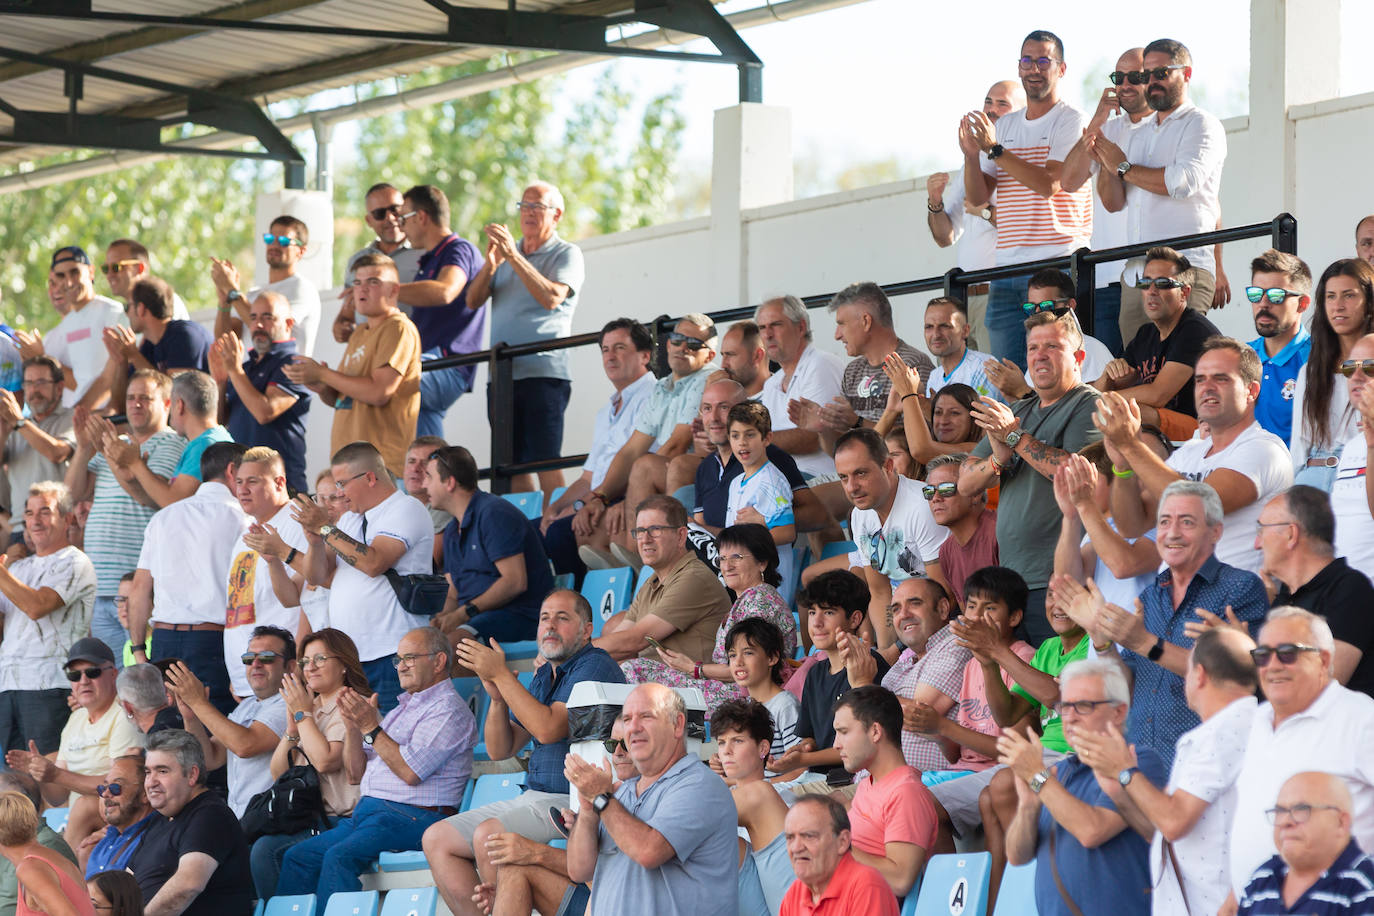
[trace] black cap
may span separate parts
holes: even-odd
[[[77,661],[84,661],[94,664],[107,663],[111,665],[115,665],[115,659],[112,651],[102,640],[92,637],[86,637],[79,640],[71,646],[65,668]]]
[[[80,263],[90,265],[92,262],[84,249],[78,246],[68,246],[58,249],[53,255],[50,265],[50,269],[60,262],[70,260]]]

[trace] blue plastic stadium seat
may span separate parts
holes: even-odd
[[[378,870],[382,872],[404,872],[429,870],[429,865],[422,850],[410,850],[408,851],[388,851],[380,853],[378,860]],[[324,916],[335,916],[331,912]]]
[[[46,809],[43,813],[44,820],[53,831],[60,833],[65,829],[69,816],[69,808],[66,807]]]
[[[435,916],[438,898],[437,887],[426,887],[393,889],[387,893],[381,911],[381,916]]]
[[[593,636],[600,636],[603,623],[616,613],[625,610],[631,602],[635,576],[629,566],[605,570],[590,570],[585,577],[581,592],[593,607]]]
[[[635,587],[635,594],[637,595],[647,583],[654,573],[653,568],[645,564],[639,571]]]
[[[378,916],[380,904],[380,895],[378,891],[335,892],[329,899],[323,916]]]
[[[264,916],[266,901],[258,898],[255,905],[253,916]]]
[[[821,561],[836,556],[849,553],[857,549],[857,545],[852,541],[841,541],[826,543],[822,548]]]
[[[1033,859],[1024,865],[1014,866],[1008,865],[1004,870],[994,911],[994,916],[1038,916],[1035,898],[1036,861]]]
[[[465,810],[471,810],[483,807],[494,802],[512,799],[520,796],[525,775],[522,771],[513,773],[485,774],[478,777],[471,797]]]
[[[314,916],[316,904],[314,893],[305,895],[285,896],[272,897],[268,902],[265,909],[265,916]]]
[[[550,504],[557,501],[567,491],[568,487],[566,486],[559,486],[552,491],[549,500]]]
[[[908,894],[902,916],[941,916],[953,912],[968,916],[986,916],[991,864],[991,856],[985,852],[938,855],[931,858],[926,866],[919,893]]]
[[[543,510],[543,495],[542,491],[525,492],[501,494],[503,498],[514,505],[522,511],[529,520],[537,520],[541,518]]]

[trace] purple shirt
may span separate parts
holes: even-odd
[[[466,307],[466,295],[472,279],[482,268],[484,261],[478,249],[470,242],[452,233],[432,249],[420,256],[415,281],[434,280],[444,266],[456,266],[465,274],[467,281],[457,297],[446,306],[414,307],[411,318],[420,334],[422,351],[438,349],[445,355],[478,351],[482,349],[487,317],[487,303],[472,311]],[[470,385],[476,366],[465,366],[461,371],[467,375]]]
[[[383,731],[400,746],[402,759],[422,781],[417,787],[408,785],[368,746],[364,744],[367,766],[360,785],[361,796],[426,807],[448,806],[459,807],[473,766],[473,749],[477,741],[476,723],[471,711],[455,690],[450,680],[445,679],[415,694],[402,692],[396,707],[382,720]]]

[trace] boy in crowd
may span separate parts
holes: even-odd
[[[727,507],[726,526],[752,523],[767,526],[779,551],[779,574],[784,582],[789,580],[794,562],[791,546],[797,536],[792,502],[793,494],[791,485],[780,469],[769,460],[767,450],[772,438],[771,420],[768,409],[758,402],[745,401],[732,407],[728,415],[727,426],[731,452],[741,463],[744,472],[731,481]]]
[[[734,624],[726,634],[725,643],[728,664],[735,683],[748,693],[749,697],[767,710],[771,718],[773,731],[770,747],[774,755],[784,754],[798,743],[796,730],[800,709],[800,701],[781,687],[786,675],[786,666],[783,635],[772,622],[756,617],[749,617]]]
[[[834,743],[833,706],[838,699],[853,688],[878,681],[888,670],[889,664],[858,635],[870,600],[870,593],[865,582],[847,570],[833,570],[819,575],[798,593],[797,604],[806,617],[814,648],[826,653],[826,661],[814,663],[806,675],[801,696],[801,711],[796,731],[799,742],[781,756],[770,758],[768,768],[776,773],[788,773],[800,767],[807,767],[815,775],[797,785],[797,791],[806,792],[811,785],[821,792],[828,791],[826,784],[833,775],[835,787],[851,783]],[[820,776],[828,777],[826,782],[819,781]]]
[[[752,700],[731,700],[722,704],[710,718],[711,734],[718,744],[718,765],[732,788],[739,824],[748,833],[749,841],[740,840],[739,913],[776,913],[787,890],[795,877],[787,852],[782,828],[789,804],[774,786],[766,781],[764,766],[773,746],[774,732],[770,715],[762,705]]]

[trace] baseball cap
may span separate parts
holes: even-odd
[[[112,651],[102,640],[92,637],[85,637],[75,642],[70,648],[64,668],[77,661],[84,661],[94,664],[107,663],[111,665],[115,665],[115,659]]]
[[[67,246],[57,250],[53,255],[50,265],[50,269],[58,263],[62,261],[72,260],[78,263],[90,265],[92,262],[84,249],[78,246]]]

